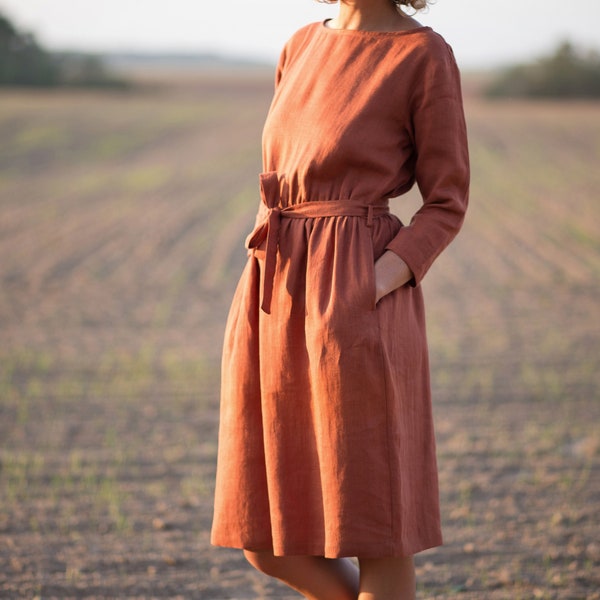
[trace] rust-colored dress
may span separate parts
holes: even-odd
[[[467,205],[469,171],[466,134],[458,72],[451,50],[440,36],[426,26],[403,32],[372,32],[330,29],[322,22],[299,29],[285,46],[277,72],[276,88],[263,135],[264,172],[260,177],[261,202],[255,230],[248,237],[249,258],[235,294],[226,328],[222,369],[221,417],[212,542],[216,545],[272,551],[277,555],[359,556],[364,557],[406,556],[442,543],[424,311],[420,282],[433,261],[459,231]],[[415,279],[375,303],[374,261],[387,249],[397,253],[410,266]],[[387,199],[406,192],[417,181],[424,203],[407,227],[389,212]]]

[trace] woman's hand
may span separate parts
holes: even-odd
[[[376,303],[387,294],[402,286],[412,279],[413,275],[410,269],[403,259],[393,252],[388,250],[376,261],[375,266]]]

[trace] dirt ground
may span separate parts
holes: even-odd
[[[287,588],[251,570],[238,551],[210,547],[209,538],[217,441],[220,344],[228,303],[245,257],[241,241],[251,226],[257,202],[256,176],[260,169],[260,131],[270,98],[271,73],[204,74],[126,93],[8,91],[0,96],[0,396],[0,597],[10,599],[224,599],[297,598]],[[417,556],[419,599],[600,599],[600,404],[599,223],[600,104],[492,104],[468,97],[467,108],[473,165],[471,211],[460,237],[434,267],[424,282],[428,311],[445,546]],[[409,216],[418,201],[414,195],[395,204]]]

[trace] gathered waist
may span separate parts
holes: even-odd
[[[260,182],[261,202],[257,219],[257,225],[246,240],[246,247],[250,249],[258,248],[266,239],[265,268],[261,309],[269,315],[270,310],[279,241],[280,218],[315,218],[344,216],[366,218],[368,226],[371,226],[374,218],[389,214],[389,200],[386,198],[369,201],[355,198],[332,200],[313,200],[282,207],[279,186],[279,176],[275,171],[260,174]]]
[[[322,200],[305,201],[297,204],[282,207],[277,205],[270,207],[261,201],[258,216],[259,223],[267,218],[272,211],[278,211],[280,218],[313,218],[342,216],[365,217],[370,226],[373,218],[389,213],[389,204],[387,199],[371,202],[366,202],[362,199],[352,199]]]

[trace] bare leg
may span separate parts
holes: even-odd
[[[416,594],[415,574],[414,565],[412,557],[394,557],[392,558],[368,559],[359,559],[360,569],[360,588],[358,600],[415,600]]]
[[[258,570],[282,581],[290,587],[304,595],[308,600],[356,600],[358,592],[358,585],[359,577],[357,567],[348,559],[327,559],[322,557],[308,556],[295,556],[277,557],[269,552],[256,552],[245,550],[244,553],[247,560]]]

